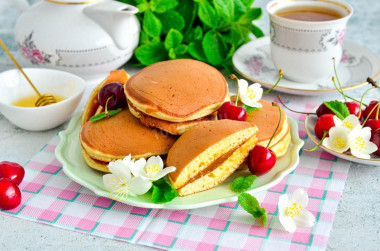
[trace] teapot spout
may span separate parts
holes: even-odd
[[[84,14],[100,25],[111,37],[115,43],[118,48],[124,50],[131,46],[131,36],[135,35],[138,36],[140,25],[135,15],[139,10],[134,6],[114,1],[102,1],[101,3],[89,6],[84,9]]]

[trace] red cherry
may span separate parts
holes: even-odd
[[[317,116],[319,117],[325,114],[334,114],[323,102],[318,108],[316,111]]]
[[[356,102],[352,102],[354,101],[350,102],[345,102],[345,104],[348,109],[350,113],[350,114],[354,115],[358,117],[360,112],[360,114],[361,116],[359,117],[359,121],[360,120],[363,114],[363,111],[361,114],[360,111],[361,109],[360,104]]]
[[[371,141],[379,148],[373,153],[375,154],[379,156],[380,156],[380,130],[377,130],[373,132],[372,134]]]
[[[23,179],[25,174],[25,172],[24,168],[20,165],[13,162],[3,161],[1,162],[0,163],[0,178],[7,178],[11,180],[17,185],[19,185]]]
[[[248,164],[248,168],[251,173],[258,176],[264,174],[268,172],[272,169],[276,162],[276,157],[275,153],[271,150],[264,147],[265,146],[256,145],[251,151],[249,154],[247,162]]]
[[[372,128],[371,129],[371,134],[373,135],[376,130],[380,129],[380,119],[368,119],[364,126]]]
[[[3,210],[7,210],[12,209],[16,207],[20,204],[21,200],[21,192],[19,188],[14,182],[9,179],[5,178],[0,178],[0,209]]]
[[[226,119],[242,121],[246,121],[247,113],[244,107],[235,106],[233,102],[228,101],[223,104],[218,111],[218,119]]]
[[[378,101],[371,101],[369,105],[364,109],[363,113],[363,117],[366,118],[367,118],[370,113],[375,106],[377,105]],[[374,119],[376,118],[377,109],[375,108],[371,114],[369,118]]]
[[[329,131],[330,128],[335,126],[334,120],[333,119],[334,115],[332,114],[325,114],[323,115],[317,119],[314,130],[316,135],[319,139],[322,139],[323,137],[324,131]]]

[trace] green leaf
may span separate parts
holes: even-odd
[[[142,29],[140,32],[140,44],[150,44],[151,42],[149,37]]]
[[[260,108],[255,107],[251,107],[244,104],[243,103],[242,107],[245,108],[247,113],[250,113]]]
[[[199,0],[198,15],[201,21],[211,28],[217,28],[218,24],[218,16],[215,9],[213,7],[207,0]]]
[[[344,120],[348,115],[349,117],[350,113],[347,107],[343,102],[336,100],[334,101],[324,102],[324,103],[339,119]]]
[[[122,111],[122,108],[118,108],[115,110],[108,110],[108,117],[105,112],[100,113],[91,117],[89,120],[93,122],[96,121],[106,118],[108,118],[117,114]]]
[[[162,32],[163,34],[167,34],[172,28],[177,30],[180,31],[184,28],[185,24],[185,19],[179,13],[174,10],[170,10],[162,14],[157,14],[157,16],[160,20],[162,25]]]
[[[245,191],[251,188],[252,184],[253,184],[257,177],[256,175],[251,175],[246,177],[242,176],[241,176],[235,179],[230,185],[230,189],[234,192],[240,193]]]
[[[188,46],[183,44],[180,45],[175,48],[174,49],[174,53],[177,55],[182,55],[186,53],[188,49]]]
[[[213,3],[218,16],[220,20],[218,25],[219,27],[223,27],[229,24],[233,21],[234,13],[234,1],[228,0],[213,0]]]
[[[205,35],[205,36],[202,41],[202,47],[205,54],[208,62],[213,65],[218,65],[222,63],[226,58],[225,56],[227,55],[228,51],[227,47],[220,37],[217,31],[213,30],[209,30]]]
[[[155,12],[159,13],[163,13],[167,11],[175,8],[178,4],[178,0],[151,0],[150,3],[151,9]]]
[[[145,12],[145,11],[149,10],[150,5],[149,4],[148,2],[144,2],[142,3],[141,3],[136,6],[139,10],[139,13]]]
[[[185,35],[192,26],[196,16],[198,7],[194,1],[192,0],[181,0],[176,8],[176,11],[182,16],[184,20],[184,25],[183,32]],[[180,30],[182,29],[177,29]]]
[[[183,35],[179,31],[174,29],[170,29],[170,30],[165,39],[165,49],[168,50],[172,48],[174,48],[180,45],[183,39]]]
[[[249,27],[250,31],[254,34],[256,38],[264,37],[265,35],[264,33],[260,28],[253,24],[250,24]]]
[[[143,25],[143,30],[151,37],[159,37],[161,33],[162,29],[162,25],[160,21],[154,14],[152,11],[148,11],[144,12],[143,22],[142,27]]]
[[[175,48],[170,48],[168,54],[170,59],[176,59],[176,55],[174,49]]]
[[[233,21],[238,21],[242,15],[246,12],[247,8],[245,2],[241,0],[234,0],[234,17]],[[249,5],[248,8],[250,7]]]
[[[139,61],[140,62],[145,65],[149,65],[158,62],[162,61],[167,60],[167,52],[165,49],[163,41],[158,43],[143,45],[139,46],[135,51],[135,55],[136,57]]]
[[[198,27],[195,27],[194,32],[194,40],[198,40],[202,39],[203,35],[203,31],[201,27],[200,26],[196,26]]]
[[[188,46],[188,51],[191,56],[196,59],[202,61],[206,62],[206,56],[203,51],[201,43],[197,41],[193,42],[191,42]]]
[[[231,43],[237,48],[241,46],[243,44],[249,41],[249,34],[251,33],[249,29],[248,29],[244,26],[238,24],[234,24],[231,26],[231,30],[230,34],[231,38]]]
[[[257,20],[258,19],[262,16],[262,12],[261,8],[255,7],[253,8],[249,8],[247,12],[239,18],[239,23],[245,25],[251,24],[253,20]]]
[[[176,190],[172,187],[170,183],[167,182],[165,178],[162,178],[158,180],[153,182],[152,187],[152,201],[157,204],[168,202],[172,200],[176,197],[178,196],[178,194]]]
[[[243,193],[238,196],[238,201],[242,208],[246,211],[251,214],[256,218],[264,217],[262,218],[262,222],[263,226],[265,226],[267,221],[267,210],[266,212],[265,208],[261,208],[256,198],[253,196],[247,193]]]

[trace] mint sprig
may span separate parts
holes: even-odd
[[[182,58],[192,58],[206,62],[218,68],[224,67],[231,72],[232,68],[231,58],[235,50],[245,43],[251,40],[252,34],[256,37],[261,37],[265,34],[256,26],[251,21],[259,19],[262,15],[262,9],[257,7],[252,7],[253,0],[237,0],[233,1],[219,0],[142,0],[117,0],[138,7],[140,12],[137,15],[142,27],[139,44],[135,51],[135,58],[141,65],[148,65],[164,60]]]
[[[336,100],[333,101],[325,102],[324,103],[339,119],[344,120],[348,115],[349,117],[350,113],[347,107],[343,102]]]
[[[178,194],[177,192],[165,178],[162,178],[158,180],[153,182],[152,189],[152,201],[157,204],[160,204],[168,202],[172,200],[179,195]]]
[[[106,118],[113,116],[117,114],[122,111],[122,108],[119,108],[115,110],[108,110],[107,113],[105,112],[100,113],[91,117],[89,120],[93,122],[96,121]]]
[[[259,203],[255,197],[247,193],[243,193],[238,196],[238,201],[242,208],[249,213],[253,215],[254,218],[262,218],[262,225],[265,226],[267,222],[267,213],[268,213],[265,208],[261,208],[259,204]]]
[[[243,104],[242,107],[245,108],[247,113],[250,113],[260,108],[254,107],[253,107]]]
[[[250,175],[246,177],[244,176],[237,177],[235,180],[230,183],[230,189],[234,192],[240,193],[246,191],[251,188],[252,184],[253,184],[257,177],[256,175]]]

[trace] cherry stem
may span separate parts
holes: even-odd
[[[106,118],[109,118],[109,115],[107,107],[108,106],[108,102],[115,97],[113,96],[115,95],[111,95],[107,100],[106,102],[105,109],[105,114]]]
[[[367,121],[368,120],[375,109],[379,109],[377,108],[380,107],[380,102],[378,102],[371,110],[367,117],[365,119],[363,123],[362,122],[362,127],[364,127]]]
[[[276,128],[269,141],[266,147],[268,149],[270,145],[270,144],[272,141],[279,128],[281,121],[282,117],[282,113],[281,109],[278,105],[277,103],[273,102],[272,101],[272,106],[276,106],[278,108],[280,115],[280,117]]]
[[[228,79],[236,79],[237,85],[237,93],[235,101],[235,106],[238,106],[239,92],[239,79],[235,76],[237,75],[232,74],[230,75],[229,75]]]
[[[339,93],[345,97],[345,102],[347,97],[348,98],[356,102],[360,103],[361,102],[360,101],[354,98],[343,93],[344,92],[340,90],[337,86],[335,81],[335,77],[332,77],[332,80],[336,89]],[[364,105],[365,107],[369,106],[367,104],[363,103],[360,104]]]
[[[358,116],[360,118],[362,111],[361,107],[363,103],[363,100],[366,94],[371,90],[377,87],[372,87],[368,89],[363,93],[363,94],[360,101],[360,110]]]
[[[333,57],[333,62],[334,72],[339,86],[339,90],[337,87],[335,83],[334,78],[333,79],[334,84],[336,89],[343,95],[345,102],[347,102],[346,96],[343,91],[341,84],[339,80],[336,68],[335,59],[335,57]]]
[[[285,105],[283,101],[281,100],[281,96],[279,95],[277,96],[281,104],[286,108],[291,111],[295,113],[310,115],[318,115],[315,113],[308,113],[296,111],[292,109],[291,109]]]
[[[309,152],[311,152],[317,150],[322,144],[322,143],[327,135],[328,133],[328,131],[326,130],[324,130],[322,139],[320,141],[315,147],[309,150],[310,149],[302,149]]]
[[[282,78],[284,73],[283,74],[283,70],[281,68],[279,71],[279,75],[280,75],[278,80],[277,80],[276,84],[266,91],[264,92],[262,96],[266,95],[267,94],[273,90],[278,84]]]

